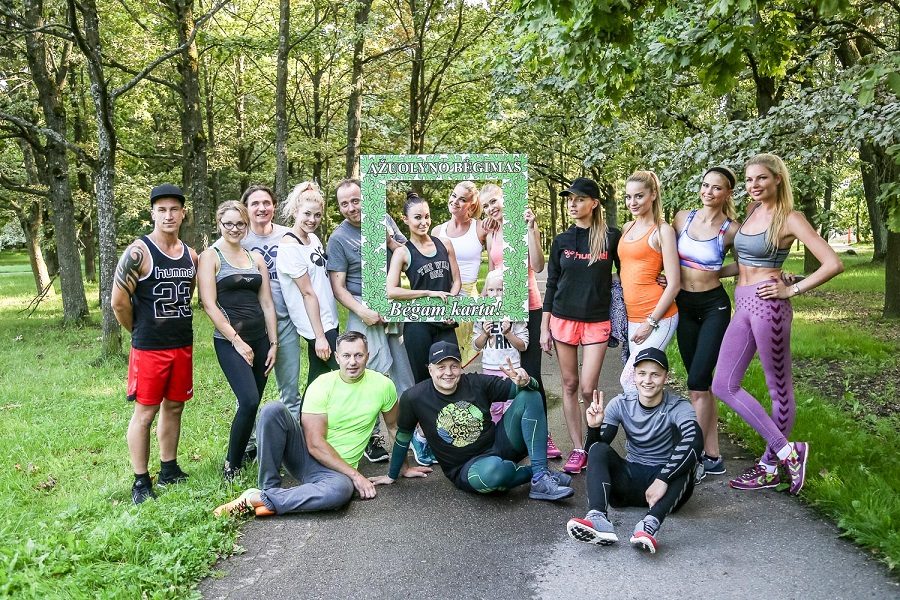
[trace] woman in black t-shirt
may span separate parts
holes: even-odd
[[[431,220],[428,203],[414,192],[408,192],[404,208],[403,220],[409,226],[410,234],[404,248],[394,252],[387,278],[387,297],[393,300],[407,300],[419,298],[436,297],[446,301],[448,297],[459,293],[461,281],[453,247],[448,241],[429,235]],[[441,340],[456,344],[455,322],[429,323],[416,321],[404,323],[404,343],[416,383],[429,379],[427,360],[429,349],[434,342]],[[405,271],[410,283],[410,290],[400,286],[400,273]]]

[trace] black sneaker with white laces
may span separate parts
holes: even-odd
[[[149,499],[155,499],[156,497],[152,485],[152,481],[148,478],[141,478],[134,481],[132,488],[132,499],[134,504],[136,505],[140,504]]]
[[[369,462],[375,463],[380,462],[387,461],[389,457],[388,452],[383,447],[384,440],[381,435],[376,434],[371,437],[369,442],[364,451],[365,456]]]

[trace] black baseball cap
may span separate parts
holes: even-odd
[[[669,371],[669,366],[666,354],[661,350],[651,347],[642,349],[638,352],[633,363],[636,367],[638,363],[648,360],[652,361],[660,365],[665,371]]]
[[[461,356],[459,347],[455,344],[445,341],[437,341],[430,347],[429,356],[429,364],[437,364],[446,359],[451,358],[461,363]]]
[[[178,199],[183,207],[185,204],[185,197],[181,189],[176,185],[168,183],[164,183],[152,188],[150,196],[150,201],[151,207],[159,199],[168,197]]]
[[[560,196],[565,197],[571,194],[582,196],[587,196],[591,198],[599,199],[600,197],[599,187],[595,181],[588,178],[580,177],[575,179],[569,187],[560,193]]]

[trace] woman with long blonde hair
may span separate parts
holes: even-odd
[[[697,471],[697,481],[709,474],[725,474],[725,465],[719,450],[717,412],[717,402],[711,391],[712,377],[723,338],[731,317],[731,301],[720,280],[720,274],[726,254],[731,247],[740,224],[736,218],[733,196],[733,191],[737,181],[735,174],[726,166],[713,166],[704,173],[699,192],[702,207],[677,212],[673,224],[677,234],[677,245],[681,270],[681,289],[676,297],[679,314],[677,333],[678,348],[687,373],[687,384],[691,401],[704,437],[704,450],[701,459],[702,468]]]
[[[626,181],[624,200],[634,219],[623,226],[622,237],[618,246],[618,255],[621,265],[620,275],[628,321],[629,358],[622,371],[620,382],[625,392],[636,392],[634,381],[634,358],[641,349],[651,347],[664,351],[675,334],[678,322],[678,311],[674,301],[680,287],[680,276],[675,230],[662,219],[662,191],[658,177],[651,171],[636,171]],[[667,281],[663,288],[656,280],[664,269]]]
[[[554,239],[551,247],[540,337],[541,348],[549,354],[555,346],[562,378],[563,392],[563,410],[573,448],[564,467],[565,472],[578,473],[586,466],[587,456],[583,448],[583,412],[580,401],[590,404],[596,391],[611,331],[609,311],[611,302],[612,266],[616,262],[620,231],[607,226],[600,203],[598,184],[589,178],[578,178],[560,195],[566,198],[569,214],[575,224]],[[582,371],[579,375],[578,345],[583,349]]]
[[[794,396],[790,348],[790,330],[793,313],[789,298],[818,287],[843,271],[843,265],[834,251],[808,222],[802,213],[793,210],[793,198],[789,172],[781,158],[773,154],[759,154],[750,159],[745,165],[745,184],[750,200],[747,215],[734,240],[738,256],[738,279],[735,295],[736,310],[724,336],[712,386],[713,392],[734,410],[766,440],[767,448],[760,461],[729,483],[732,488],[748,490],[775,487],[781,483],[777,466],[784,463],[789,479],[789,493],[798,494],[804,485],[809,444],[788,441],[795,419],[796,408]],[[782,266],[795,239],[801,241],[822,265],[802,281],[789,286],[782,278]],[[752,358],[758,352],[763,368],[772,406],[772,415],[740,385]]]
[[[307,387],[320,375],[338,368],[334,354],[338,332],[338,314],[335,300],[326,268],[326,255],[323,245],[315,233],[321,222],[324,211],[324,199],[317,183],[308,181],[299,184],[290,192],[282,209],[282,214],[285,221],[293,220],[293,228],[281,239],[276,260],[276,267],[282,291],[290,316],[300,335],[306,340],[309,365],[307,381]]]

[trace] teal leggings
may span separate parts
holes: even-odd
[[[547,470],[546,444],[547,436],[547,421],[540,392],[524,390],[519,392],[498,424],[494,446],[489,453],[475,457],[462,466],[461,472],[472,490],[479,493],[488,493],[506,490],[527,483],[533,476]],[[517,464],[528,455],[531,460],[531,466],[521,466]]]

